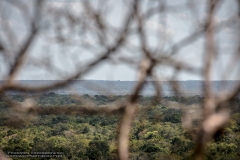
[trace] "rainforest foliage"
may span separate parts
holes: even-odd
[[[11,116],[8,105],[5,100],[0,100],[1,117],[0,124],[0,147],[7,155],[11,152],[26,152],[26,154],[37,152],[55,152],[62,153],[62,159],[90,159],[94,160],[117,159],[117,147],[118,125],[121,119],[121,115],[89,115],[83,114],[71,115],[57,115],[51,114],[47,115],[29,116],[24,122],[16,121],[16,125],[8,125],[6,115]],[[197,113],[194,115],[201,113],[200,106],[203,98],[198,96],[190,97],[165,97],[160,101],[156,101],[155,97],[143,97],[141,96],[138,103],[139,109],[131,129],[130,144],[131,159],[189,159],[195,147],[194,139],[197,138],[195,133],[199,128],[201,118],[196,118],[192,120],[192,130],[185,130],[182,122],[187,114]],[[238,106],[240,103],[240,98],[236,98],[231,102],[232,117],[226,127],[220,132],[216,134],[214,140],[208,144],[207,149],[206,159],[240,159],[240,110]],[[103,105],[112,105],[124,102],[128,96],[111,96],[97,95],[93,96],[85,95],[81,96],[75,95],[62,95],[51,93],[40,95],[10,95],[11,99],[17,102],[23,102],[25,98],[30,98],[34,99],[37,106],[46,107],[63,106],[81,106],[94,105],[97,107]],[[30,158],[12,158],[15,159],[32,159]],[[18,115],[13,115],[12,119],[17,118]],[[43,159],[60,159],[58,158],[45,158]]]

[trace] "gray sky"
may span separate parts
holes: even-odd
[[[29,57],[28,61],[31,62],[31,58],[41,59],[44,58],[44,61],[48,61],[61,71],[70,71],[72,73],[83,66],[88,62],[96,58],[103,49],[91,33],[80,33],[78,28],[75,30],[64,30],[65,37],[68,37],[69,43],[64,45],[58,44],[50,39],[55,36],[51,26],[56,21],[62,22],[59,17],[49,17],[43,14],[43,18],[41,34],[37,37],[28,52]],[[192,0],[191,2],[195,4],[194,13],[185,6],[187,0],[167,0],[167,6],[183,6],[181,10],[175,13],[167,13],[159,17],[155,16],[143,23],[148,34],[148,45],[151,50],[157,49],[165,52],[169,51],[169,47],[188,35],[197,30],[204,21],[207,16],[206,4],[207,0]],[[233,54],[239,44],[239,19],[237,19],[237,12],[238,10],[236,0],[223,0],[223,2],[215,14],[214,20],[217,25],[224,24],[230,18],[238,22],[234,25],[226,26],[216,35],[217,49],[218,52],[213,71],[212,78],[216,80],[225,79],[239,79],[239,65],[231,70],[234,74],[222,76],[226,69],[233,59]],[[105,62],[88,74],[80,78],[87,79],[110,80],[136,80],[138,74],[134,66],[124,65],[117,62]],[[99,1],[92,0],[93,7],[98,8],[104,6],[105,18],[109,25],[118,28],[122,23],[127,12],[127,1],[112,0],[97,2]],[[205,44],[203,38],[200,39],[188,46],[183,48],[175,58],[184,63],[202,68],[202,62]],[[23,40],[24,36],[28,34],[28,29],[24,23],[20,14],[16,9],[12,9],[8,4],[4,4],[0,9],[8,14],[7,18],[0,17],[0,26],[7,21],[17,34],[17,40],[20,45]],[[55,75],[47,69],[43,67],[40,68],[32,65],[25,65],[23,70],[18,74],[17,79],[61,79],[61,77]],[[69,10],[74,14],[82,14],[84,9],[80,1],[70,1],[66,2],[62,0],[50,0],[47,5],[56,9]],[[134,60],[140,60],[141,56],[135,48],[131,47],[132,52],[124,48],[117,53],[117,57],[124,55]],[[155,70],[159,77],[171,77],[172,73],[171,68],[165,67],[160,67]],[[202,78],[193,74],[182,73],[175,77],[179,80],[197,80]],[[138,37],[132,35],[128,40],[129,45],[134,46],[139,46]],[[113,32],[108,32],[109,36],[105,42],[111,44],[117,34]],[[143,8],[154,6],[156,2],[144,0]],[[6,69],[3,62],[0,71],[0,79],[4,79]],[[4,30],[1,26],[0,31],[0,36],[3,35]],[[29,2],[28,5],[31,5],[31,1],[26,0],[22,2]],[[101,2],[107,4],[101,6]],[[68,24],[63,21],[63,25]],[[63,73],[63,77],[68,74]],[[6,8],[10,8],[9,12]],[[77,35],[79,33],[82,36]]]

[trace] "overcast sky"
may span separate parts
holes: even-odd
[[[168,50],[170,46],[198,29],[204,21],[207,16],[207,0],[192,0],[191,2],[195,4],[194,13],[186,7],[187,0],[167,0],[167,6],[182,6],[182,9],[173,13],[166,13],[162,18],[154,17],[146,21],[144,25],[149,34],[148,44],[150,48],[156,49]],[[49,29],[42,29],[43,34],[37,37],[31,47],[28,51],[28,55],[33,58],[40,58],[44,57],[62,71],[77,70],[76,65],[86,63],[97,57],[101,50],[101,45],[97,45],[94,38],[87,34],[81,37],[81,42],[94,47],[85,48],[74,44],[68,43],[64,45],[52,43],[49,38],[52,32],[45,32],[52,28],[48,26],[42,26]],[[217,49],[218,52],[212,76],[214,80],[227,79],[239,79],[239,66],[234,68],[233,74],[223,77],[222,75],[229,63],[230,59],[234,59],[233,54],[239,44],[239,31],[238,6],[235,0],[223,0],[219,8],[216,12],[214,18],[215,23],[219,25],[223,24],[230,18],[238,22],[234,25],[226,26],[216,35]],[[81,79],[112,80],[136,80],[138,74],[134,66],[130,66],[112,62],[107,62],[102,64]],[[101,7],[101,3],[107,4],[105,18],[110,25],[117,27],[121,25],[127,12],[127,1],[111,0],[98,2],[97,0],[91,0],[92,3],[95,8]],[[202,61],[205,45],[202,37],[195,42],[183,48],[175,58],[185,63],[199,67],[203,65]],[[28,33],[28,28],[24,25],[20,13],[15,9],[6,4],[2,3],[0,10],[8,14],[6,20],[2,15],[0,18],[0,26],[7,21],[16,33],[19,44]],[[33,67],[32,65],[25,65],[24,69],[18,74],[17,79],[61,79],[61,76],[56,76],[44,68]],[[81,14],[83,7],[80,1],[49,0],[47,5],[57,9],[67,10],[71,9],[71,13]],[[198,80],[202,77],[192,74],[182,73],[176,78],[179,80]],[[160,68],[155,70],[159,76],[166,77],[171,76],[172,72],[170,68]],[[141,58],[140,54],[126,52],[123,48],[118,54],[123,54],[137,60]],[[53,23],[54,18],[44,15],[44,25]],[[129,44],[138,45],[138,38],[133,36],[128,39]],[[3,62],[0,66],[0,77],[5,77],[6,69]],[[144,0],[144,7],[150,7],[155,5],[155,2]],[[72,34],[68,34],[70,40],[78,38],[73,30]],[[0,36],[3,35],[4,30],[2,26],[0,29]],[[113,38],[109,37],[111,38],[105,40],[110,42]],[[31,6],[31,1],[24,0],[27,1]],[[111,33],[112,37],[115,37],[114,33]],[[2,37],[1,41],[5,41]]]

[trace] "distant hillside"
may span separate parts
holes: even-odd
[[[60,94],[79,94],[84,95],[82,94],[97,95],[122,95],[131,94],[131,92],[134,88],[138,81],[114,81],[92,80],[73,80],[70,85],[53,90],[53,92]],[[202,94],[203,81],[178,81],[179,87],[183,92],[183,96],[187,96],[200,95]],[[228,92],[234,89],[240,81],[212,81],[213,87],[213,92],[222,92],[220,91]],[[26,86],[39,86],[52,84],[58,82],[53,80],[22,80],[17,82],[21,84],[21,85]],[[144,83],[144,87],[140,94],[147,96],[154,95],[156,92],[154,86],[154,81],[148,81]],[[165,81],[161,82],[160,81],[162,94],[165,96],[169,96],[174,95],[173,89],[169,86],[170,82]],[[4,83],[4,81],[0,81],[0,83]]]

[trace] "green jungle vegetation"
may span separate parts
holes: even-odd
[[[55,158],[47,157],[41,159],[62,159],[105,160],[111,160],[118,159],[117,152],[117,146],[118,126],[121,118],[121,114],[111,115],[88,115],[84,114],[76,115],[54,115],[54,114],[34,116],[29,116],[19,126],[18,115],[11,113],[7,104],[4,100],[0,100],[1,117],[0,124],[0,148],[7,154],[12,154],[9,152],[26,152],[26,154],[37,152],[58,152],[63,156],[60,158]],[[138,160],[155,159],[190,159],[192,153],[195,147],[194,141],[201,119],[196,117],[200,112],[200,105],[203,100],[201,96],[187,97],[165,97],[160,101],[156,101],[154,97],[146,97],[140,96],[138,113],[132,126],[130,138],[130,159]],[[216,134],[214,139],[207,146],[206,159],[210,159],[235,160],[240,159],[240,112],[239,106],[240,102],[240,98],[235,98],[231,103],[232,117],[226,127],[220,132]],[[33,98],[37,106],[48,107],[52,107],[61,105],[66,106],[70,106],[85,105],[86,101],[97,106],[96,107],[103,105],[114,104],[118,102],[125,103],[127,96],[111,96],[97,95],[93,96],[85,95],[62,95],[51,93],[40,95],[9,95],[12,100],[18,102],[23,102],[25,98]],[[182,118],[189,113],[195,113],[192,128],[191,130],[184,130],[182,123]],[[16,126],[12,125],[8,126],[6,115],[16,119]],[[15,159],[40,159],[42,158],[12,158]]]

